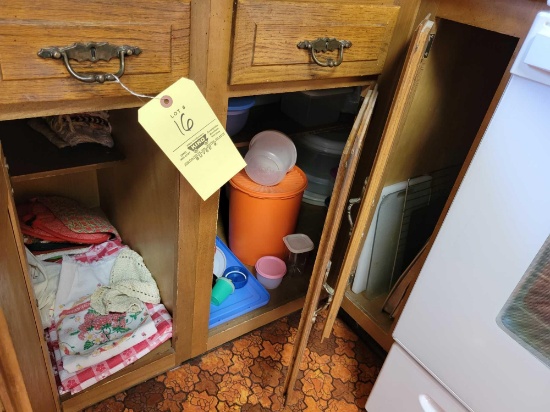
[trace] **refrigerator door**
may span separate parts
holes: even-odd
[[[374,390],[367,400],[366,408],[368,412],[467,412],[468,410],[456,400],[454,396],[450,393],[398,345],[394,343],[384,363],[382,370],[375,383]]]
[[[550,86],[524,77],[512,76],[509,83],[437,237],[394,333],[394,339],[464,403],[477,412],[549,411],[550,407],[550,368],[502,327],[502,312],[517,286],[541,250],[550,233]],[[542,13],[538,16],[550,21],[549,13]],[[532,43],[528,37],[526,47]]]

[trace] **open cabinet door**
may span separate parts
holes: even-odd
[[[301,317],[288,372],[286,376],[284,390],[287,404],[292,393],[299,368],[317,312],[317,307],[331,264],[330,260],[337,236],[341,221],[348,199],[368,125],[370,121],[378,93],[376,86],[367,88],[364,94],[364,99],[345,146],[341,157],[324,227],[320,241],[316,259]]]
[[[17,358],[14,345],[12,340],[10,334],[6,332],[8,329],[7,322],[3,310],[0,308],[0,330],[4,331],[0,335],[0,352],[2,359],[0,363],[0,411],[4,411],[11,412],[31,410],[31,404],[25,386],[22,373]]]
[[[358,214],[335,287],[334,294],[325,323],[322,335],[323,339],[329,337],[339,310],[351,275],[357,267],[357,263],[370,226],[385,183],[387,167],[400,137],[403,124],[414,96],[415,90],[419,80],[425,58],[433,39],[434,23],[427,16],[420,24],[416,30],[408,49],[407,55],[394,98],[377,153],[360,206]]]
[[[345,292],[345,288],[359,255],[368,228],[373,218],[375,207],[383,186],[386,168],[407,111],[410,105],[434,23],[427,18],[418,26],[409,48],[405,64],[373,167],[357,219],[338,279],[337,286],[332,292],[329,288],[329,299],[330,309],[323,335],[329,335]],[[367,96],[354,125],[342,156],[325,225],[298,330],[284,386],[287,405],[291,403],[294,388],[299,369],[318,310],[317,306],[331,264],[330,259],[339,228],[343,210],[347,204],[348,196],[372,110],[372,104],[369,114]]]
[[[0,371],[4,387],[0,390],[4,407],[8,408],[12,406],[18,411],[30,410],[25,405],[25,398],[29,400],[33,411],[54,411],[60,409],[53,375],[48,372],[47,363],[49,359],[43,338],[42,325],[35,311],[35,305],[31,304],[34,294],[24,266],[26,262],[14,203],[4,157],[0,146],[0,225],[1,229],[0,234],[0,308],[5,316],[7,331],[2,327],[2,334],[7,333],[11,338],[16,359],[12,358],[9,353],[4,353],[5,347],[0,345]],[[25,390],[27,394],[17,393]]]

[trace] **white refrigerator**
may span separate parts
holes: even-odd
[[[366,405],[368,412],[433,412],[470,411],[481,412],[550,412],[550,43],[550,13],[542,12],[537,17],[512,69],[511,78],[440,230],[393,335],[395,341]]]

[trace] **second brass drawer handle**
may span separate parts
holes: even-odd
[[[349,48],[353,44],[347,40],[339,40],[332,38],[325,37],[323,38],[319,38],[313,41],[305,40],[298,43],[297,46],[300,49],[306,49],[310,50],[312,59],[319,65],[325,67],[334,67],[338,66],[342,63],[344,48]],[[322,53],[329,52],[338,50],[338,55],[337,59],[327,58],[323,61],[319,60],[317,53]]]
[[[125,66],[125,56],[139,55],[142,50],[138,47],[124,45],[122,46],[115,46],[105,42],[90,42],[88,43],[75,43],[71,46],[59,47],[55,46],[41,49],[38,53],[38,57],[47,58],[58,59],[62,58],[69,73],[77,79],[87,83],[114,81],[124,74]],[[86,61],[95,62],[99,60],[108,61],[115,57],[119,57],[120,63],[118,72],[114,74],[106,73],[78,73],[73,70],[69,60]]]

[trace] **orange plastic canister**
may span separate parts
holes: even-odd
[[[253,266],[261,256],[275,256],[283,259],[286,254],[286,247],[283,241],[284,236],[294,233],[303,193],[307,185],[307,178],[304,172],[295,166],[280,183],[274,186],[263,186],[252,181],[243,170],[230,180],[229,225],[229,245],[234,254],[245,264]]]

